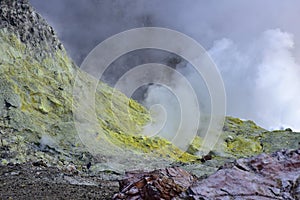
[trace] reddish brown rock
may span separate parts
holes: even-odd
[[[130,200],[141,199],[147,199],[158,200],[163,199],[170,200],[174,197],[178,196],[189,188],[195,180],[194,177],[184,170],[176,167],[172,168],[169,168],[147,172],[138,171],[132,172],[128,172],[125,179],[120,182],[120,193],[114,195],[113,199],[126,199]]]
[[[213,199],[222,200],[233,199],[261,200],[280,199],[295,200],[300,199],[300,149],[292,151],[287,151],[283,150],[270,155],[264,154],[251,158],[237,160],[231,163],[227,163],[214,174],[205,179],[196,181],[194,177],[187,172],[179,168],[169,168],[160,170],[156,170],[152,172],[143,172],[139,171],[127,173],[125,179],[120,182],[120,193],[116,194],[113,199],[126,199],[130,200],[139,199],[159,200],[180,199],[196,199],[209,200]]]
[[[249,200],[268,199],[287,199],[292,200],[300,199],[300,149],[295,151],[280,151],[270,155],[264,154],[251,158],[245,159],[240,159],[232,163],[227,164],[221,169],[206,179],[199,181],[193,184],[186,193],[185,197],[192,197],[192,199],[245,199]]]

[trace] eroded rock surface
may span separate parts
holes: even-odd
[[[58,49],[62,50],[63,46],[58,39],[52,27],[48,25],[46,21],[30,6],[28,0],[0,0],[0,29],[6,28],[17,35],[18,35],[21,41],[27,44],[28,48],[29,46],[31,50],[36,50],[34,55],[43,54],[38,56],[44,57],[45,52],[51,54]]]
[[[141,172],[143,171],[127,172],[126,177],[123,181],[120,181],[120,193],[114,195],[113,199],[117,200],[120,199],[151,199],[155,200],[166,199],[171,199],[177,196],[181,193],[189,188],[196,179],[194,177],[184,170],[176,167],[172,167],[174,168],[169,168],[158,170],[151,172]]]
[[[196,183],[188,190],[187,194],[195,199],[253,199],[299,199],[300,197],[299,183],[300,175],[300,149],[293,151],[280,151],[269,155],[264,154],[251,158],[238,160],[233,163],[226,164],[223,168],[207,178]]]
[[[292,151],[283,150],[270,154],[262,154],[255,157],[243,159],[239,159],[234,162],[228,163],[221,167],[217,172],[205,179],[194,182],[194,177],[179,168],[169,168],[146,173],[141,172],[137,173],[128,173],[126,179],[120,182],[120,192],[114,196],[114,199],[171,199],[176,197],[178,199],[225,199],[247,199],[251,200],[264,199],[288,199],[293,200],[300,199],[300,149]]]

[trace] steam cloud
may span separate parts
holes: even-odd
[[[268,128],[275,129],[290,126],[295,129],[300,130],[300,125],[299,121],[300,113],[300,107],[297,98],[300,91],[300,67],[297,63],[293,55],[294,45],[294,41],[292,35],[279,29],[272,29],[262,33],[260,37],[249,42],[241,46],[228,39],[223,39],[216,41],[214,46],[209,51],[217,64],[220,68],[227,88],[228,101],[235,104],[233,112],[240,116],[244,116],[253,119]],[[233,91],[228,88],[235,88]]]
[[[194,38],[207,49],[219,68],[224,79],[227,95],[227,114],[247,119],[251,119],[267,129],[291,127],[296,130],[300,131],[300,105],[297,101],[300,90],[300,47],[300,29],[297,25],[300,17],[300,2],[296,0],[283,1],[279,0],[255,0],[246,2],[237,0],[226,1],[170,0],[163,1],[155,0],[133,0],[129,1],[117,0],[51,0],[47,1],[31,0],[32,4],[37,8],[56,29],[71,56],[79,64],[94,46],[108,37],[125,30],[136,27],[149,26],[159,26],[178,30]],[[183,61],[174,65],[192,81],[194,76],[193,72]],[[132,63],[141,64],[152,59],[148,58],[141,59],[138,55],[140,61],[123,61],[124,66],[131,66]],[[152,100],[154,92],[148,92],[148,101]]]

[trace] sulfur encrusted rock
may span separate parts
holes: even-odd
[[[203,140],[202,136],[198,136],[192,141],[188,151],[184,152],[176,147],[169,141],[156,137],[149,138],[141,135],[142,129],[150,120],[150,116],[147,110],[138,103],[119,92],[114,92],[112,88],[80,70],[70,59],[51,26],[31,7],[27,0],[0,0],[0,136],[1,164],[18,163],[42,160],[46,163],[63,167],[73,162],[77,169],[84,169],[87,164],[91,163],[90,170],[95,172],[102,171],[116,172],[120,173],[129,168],[152,168],[165,167],[171,165],[182,165],[185,169],[194,173],[198,176],[205,176],[214,172],[225,162],[235,159],[274,151],[285,148],[290,149],[295,149],[299,147],[300,135],[289,130],[281,131],[268,131],[258,126],[253,121],[245,121],[227,116],[222,135],[218,143],[209,154],[203,157],[200,151]],[[94,95],[95,104],[89,104],[82,108],[75,102],[74,87],[75,82],[78,86],[85,86],[85,89],[75,91],[81,94],[92,91]],[[78,129],[74,121],[85,123],[95,116],[97,128],[87,128],[79,138]],[[80,110],[79,115],[74,113],[74,109]],[[86,145],[82,144],[82,140],[86,140]]]
[[[98,161],[92,161],[95,167],[94,162],[106,163],[105,166],[110,166],[114,163],[118,164],[120,160],[135,159],[136,164],[144,165],[154,157],[175,161],[187,162],[198,158],[182,151],[162,138],[148,138],[140,135],[143,126],[147,124],[150,118],[148,111],[136,102],[119,92],[114,92],[113,88],[97,80],[79,69],[68,56],[52,28],[31,6],[26,0],[0,0],[0,106],[1,148],[1,159],[5,159],[5,163],[18,163],[26,161],[43,159],[54,164],[63,165],[71,160],[78,165],[84,165],[92,160],[91,152]],[[84,114],[82,116],[74,114],[74,110],[79,107],[74,98],[74,82],[87,86],[78,92],[83,93],[88,90],[93,91],[95,98],[95,105],[87,105],[86,109],[79,110]],[[89,128],[80,139],[74,122],[74,118],[78,122],[86,122],[86,117],[96,116],[97,128]],[[83,139],[99,142],[84,146],[82,142]],[[116,167],[121,170],[127,168],[127,164]],[[145,158],[144,153],[149,154],[145,163],[140,160]],[[96,84],[97,88],[89,87]]]

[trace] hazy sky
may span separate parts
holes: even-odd
[[[46,1],[30,0],[33,5],[47,20],[55,29],[71,57],[80,65],[85,56],[100,42],[108,37],[125,30],[137,27],[150,26],[156,26],[165,27],[180,31],[194,38],[208,50],[222,74],[226,88],[228,102],[227,107],[228,114],[246,119],[251,119],[266,128],[291,127],[300,131],[300,105],[297,100],[300,89],[300,28],[298,22],[300,18],[300,0],[253,0],[249,1],[239,0],[156,0],[50,0]]]

